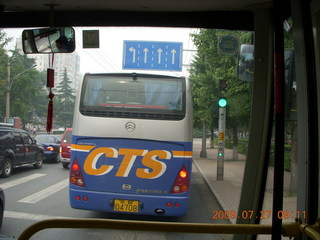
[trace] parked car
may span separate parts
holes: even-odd
[[[52,135],[44,134],[42,135],[37,135],[35,138],[37,142],[37,143],[42,145],[44,149],[44,160],[48,161],[52,161],[56,163],[58,163],[60,162],[60,158],[59,151],[60,147],[61,137],[57,135]]]
[[[25,131],[21,129],[12,128],[8,127],[0,127],[0,175],[3,177],[9,177],[11,174],[14,167],[16,167],[28,164],[32,164],[36,168],[41,168],[43,163],[44,151],[42,147],[38,145],[34,139]]]
[[[3,220],[5,205],[5,196],[4,192],[2,188],[0,188],[0,228],[1,230]]]
[[[61,140],[60,147],[60,159],[63,167],[67,169],[68,167],[69,169],[70,159],[71,146],[72,134],[72,128],[67,128],[64,133]]]

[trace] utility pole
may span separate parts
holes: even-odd
[[[226,112],[226,108],[224,107],[219,107],[219,124],[218,143],[218,152],[217,171],[217,180],[222,181],[224,176],[224,150],[225,132],[225,128]]]
[[[11,87],[10,70],[10,63],[8,60],[7,67],[7,82],[6,99],[6,109],[5,122],[8,123],[9,123],[10,113],[10,95]]]
[[[219,129],[218,138],[218,143],[217,172],[217,179],[218,181],[222,181],[224,176],[224,157],[225,139],[225,135],[226,115],[226,110],[227,102],[226,98],[222,97],[222,92],[226,87],[227,85],[225,80],[219,80],[219,95],[220,97],[218,101],[219,111],[219,120],[218,125]]]

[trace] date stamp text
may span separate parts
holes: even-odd
[[[212,219],[268,219],[272,218],[273,214],[273,211],[269,210],[263,210],[257,213],[255,211],[249,210],[245,210],[240,212],[236,211],[223,211],[219,210],[221,211],[212,211],[212,215],[213,213]],[[297,218],[306,219],[306,211],[291,211],[286,210],[282,211],[278,211],[275,216],[280,219],[284,219]]]

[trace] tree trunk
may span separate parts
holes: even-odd
[[[210,134],[211,132],[210,137],[210,149],[214,149],[214,130],[213,126],[210,130]]]
[[[237,126],[238,128],[236,121],[234,121],[233,124],[232,128],[233,130],[233,160],[237,161],[239,160],[238,155],[238,130]]]
[[[297,126],[295,125],[293,125],[291,129],[291,163],[290,182],[290,193],[296,193],[297,187]]]
[[[200,153],[200,157],[203,158],[207,158],[206,142],[206,125],[207,124],[203,123],[203,127],[202,140],[202,149]]]

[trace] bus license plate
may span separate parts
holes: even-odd
[[[129,212],[136,212],[136,214],[139,210],[139,201],[130,200],[126,200],[116,199],[114,201],[114,211]]]

